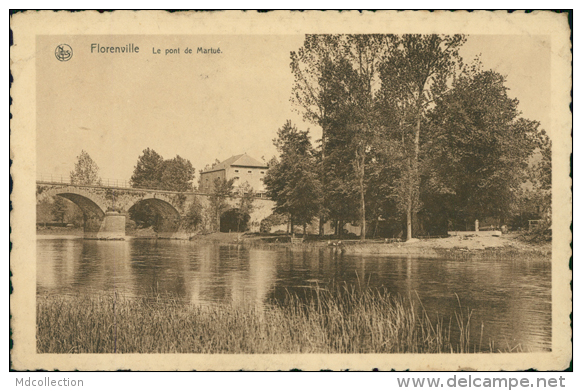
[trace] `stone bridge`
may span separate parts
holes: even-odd
[[[193,203],[197,200],[205,210],[209,210],[210,202],[210,195],[201,193],[168,191],[119,187],[84,185],[75,185],[63,183],[37,181],[36,197],[38,203],[46,198],[57,196],[63,197],[75,203],[82,211],[84,218],[84,238],[105,239],[122,239],[125,235],[125,223],[131,209],[139,205],[148,205],[161,220],[157,226],[157,236],[161,238],[188,238],[192,233],[183,228],[182,220]],[[271,214],[274,202],[268,199],[257,197],[253,203],[253,210],[250,216],[249,224],[251,231],[259,231],[260,221]],[[229,210],[236,209],[240,199],[236,196],[227,198]]]

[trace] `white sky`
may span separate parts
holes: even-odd
[[[259,160],[263,155],[267,160],[277,152],[271,143],[278,129],[289,118],[302,129],[311,128],[313,141],[320,137],[321,131],[315,125],[303,123],[289,101],[293,79],[289,65],[289,53],[303,45],[303,35],[271,36],[74,36],[39,36],[37,45],[37,172],[67,178],[81,150],[85,149],[99,166],[101,178],[129,179],[138,157],[146,147],[153,148],[165,158],[171,158],[178,154],[190,160],[197,171],[216,159],[223,160],[233,155],[245,152]],[[518,98],[524,117],[537,120],[549,131],[550,77],[550,43],[546,36],[489,36],[470,36],[460,53],[468,63],[480,52],[485,69],[493,69],[506,76],[510,96]],[[90,43],[122,46],[131,42],[140,48],[139,54],[90,54]],[[73,58],[67,62],[58,62],[54,56],[54,48],[61,43],[68,43],[74,50]],[[219,47],[223,53],[215,55],[183,54],[184,48]],[[181,47],[180,55],[164,55],[165,48]],[[153,47],[162,49],[162,55],[152,54]]]

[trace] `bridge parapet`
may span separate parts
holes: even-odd
[[[137,205],[145,204],[152,208],[161,218],[159,225],[160,231],[158,237],[183,237],[181,221],[188,212],[191,205],[197,202],[208,211],[210,207],[210,194],[195,192],[179,192],[151,189],[141,189],[96,185],[73,185],[69,183],[41,181],[37,181],[37,202],[46,197],[62,196],[75,203],[82,210],[85,220],[85,236],[93,238],[116,238],[120,236],[121,228],[121,217],[128,217],[130,210]],[[261,220],[270,215],[274,204],[271,200],[256,196],[254,203],[254,209],[250,216],[250,230],[258,231]],[[237,208],[240,196],[235,196],[228,198],[228,203],[232,209]],[[114,236],[110,232],[117,232]],[[122,233],[125,234],[125,226]],[[110,227],[119,227],[114,229]]]

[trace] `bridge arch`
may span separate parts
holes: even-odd
[[[134,203],[128,210],[129,217],[139,225],[144,226],[152,226],[159,237],[170,237],[180,228],[181,216],[179,212],[173,205],[166,201],[158,198],[144,198]]]
[[[81,210],[85,216],[95,216],[100,218],[104,217],[105,213],[99,205],[89,198],[82,195],[75,193],[64,192],[60,193],[56,193],[55,195],[65,198],[71,201],[77,205]]]
[[[80,189],[71,189],[67,187],[58,187],[44,190],[40,193],[40,197],[62,197],[72,202],[79,207],[83,215],[84,221],[84,228],[85,236],[88,237],[96,236],[100,229],[106,214],[106,212],[100,203],[98,198],[90,194],[87,194]]]

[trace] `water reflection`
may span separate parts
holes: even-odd
[[[199,244],[179,241],[133,240],[122,242],[61,239],[38,239],[37,244],[37,291],[42,294],[110,293],[114,291],[127,296],[151,297],[158,295],[168,295],[197,304],[212,305],[219,303],[262,306],[273,301],[282,301],[289,292],[303,298],[315,289],[368,286],[421,301],[432,319],[443,318],[454,322],[455,314],[472,310],[471,331],[474,340],[480,340],[481,325],[484,331],[482,342],[484,349],[489,349],[489,341],[494,339],[496,347],[505,349],[518,346],[524,350],[548,350],[551,346],[551,267],[547,263],[527,261],[464,261],[441,259],[392,258],[379,256],[346,256],[324,249],[305,251],[287,248],[272,250],[248,248],[238,245]]]

